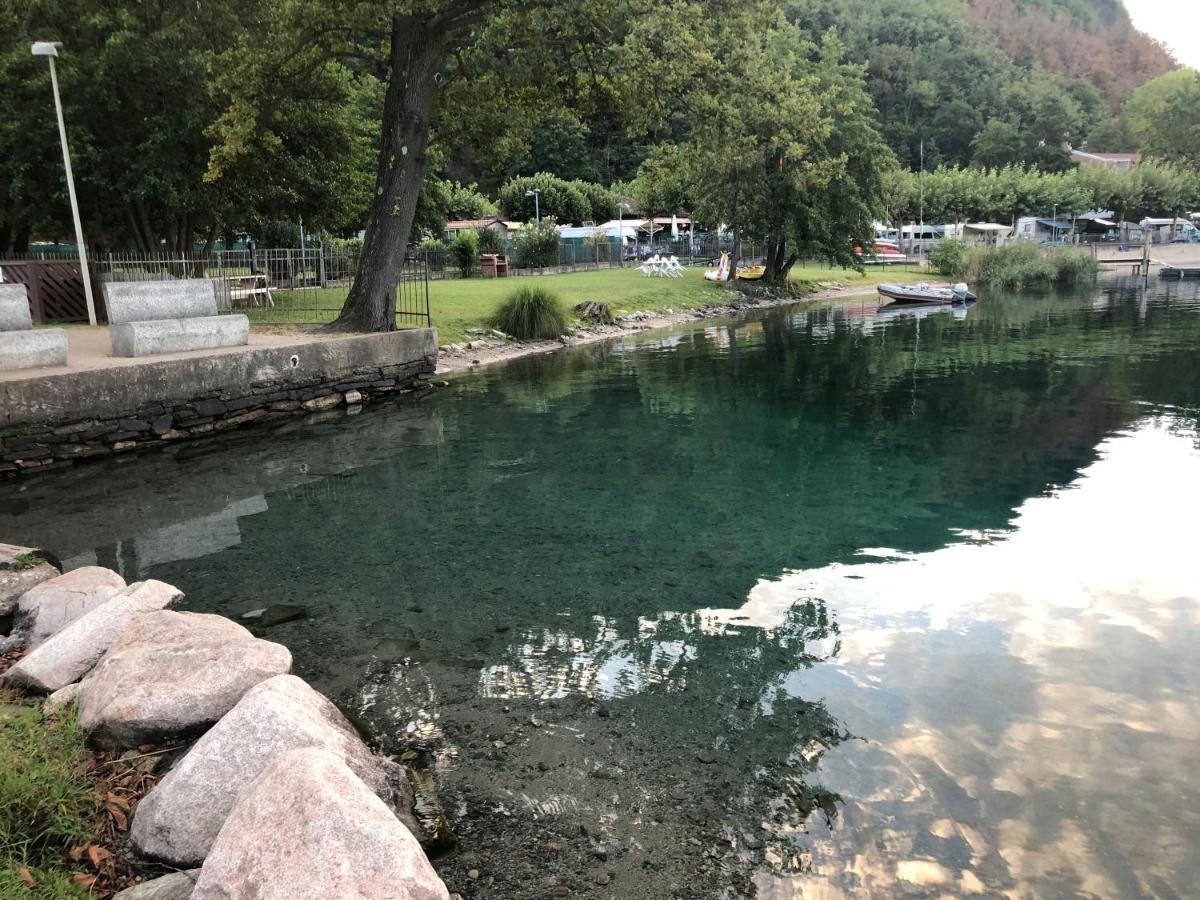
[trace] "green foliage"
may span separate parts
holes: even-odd
[[[505,217],[514,221],[529,221],[535,219],[535,213],[539,211],[543,222],[550,216],[565,224],[580,223],[592,217],[592,206],[588,196],[581,191],[578,185],[544,172],[531,176],[524,176],[512,179],[501,188],[498,195],[498,203]],[[537,201],[526,193],[533,190],[538,190]]]
[[[866,64],[868,89],[878,113],[880,130],[904,167],[917,169],[923,143],[926,166],[979,164],[994,165],[1020,164],[1062,169],[1067,163],[1056,142],[1064,136],[1078,147],[1136,85],[1173,67],[1164,49],[1133,29],[1121,5],[1105,1],[1110,10],[1104,15],[1095,14],[1099,0],[1075,3],[1070,13],[1054,0],[991,0],[967,3],[956,0],[907,0],[903,3],[880,3],[875,0],[807,0],[785,4],[789,16],[810,34],[820,34],[833,27],[848,46],[850,58]],[[989,132],[978,149],[976,140],[986,128]]]
[[[947,238],[940,241],[929,254],[929,263],[936,272],[949,278],[960,279],[966,276],[969,249],[965,243],[951,238]]]
[[[1095,282],[1098,277],[1100,267],[1094,256],[1087,252],[1071,247],[1057,247],[1050,250],[1049,259],[1054,269],[1054,280],[1056,284],[1069,286],[1086,284]]]
[[[477,189],[475,182],[464,186],[456,181],[448,183],[449,187],[447,203],[444,213],[447,220],[475,220],[498,214],[498,205]]]
[[[488,227],[484,227],[477,230],[479,247],[480,253],[499,253],[503,251],[506,241],[505,235],[495,228]]]
[[[493,323],[500,330],[520,340],[554,339],[566,331],[568,320],[556,294],[540,286],[522,286],[512,293],[499,308]]]
[[[17,570],[32,568],[45,561],[36,551],[17,555],[13,560],[13,568]]]
[[[33,707],[7,712],[0,722],[0,896],[29,896],[49,898],[86,896],[85,892],[73,888],[64,869],[64,854],[69,848],[87,842],[95,833],[98,805],[94,784],[84,771],[85,732],[80,728],[73,712],[43,721],[39,708]],[[19,867],[29,867],[41,883],[37,893],[26,893],[17,874]]]
[[[32,237],[69,235],[70,215],[62,202],[63,180],[45,61],[29,55],[29,41],[50,35],[65,42],[58,69],[80,205],[88,235],[110,245],[179,252],[255,221],[304,218],[310,227],[334,230],[356,222],[368,203],[376,118],[369,116],[379,85],[372,77],[352,75],[341,63],[308,59],[284,72],[238,71],[240,102],[230,105],[230,63],[255,56],[276,14],[272,0],[211,4],[202,15],[175,0],[160,5],[153,15],[137,0],[119,0],[99,5],[67,1],[0,4],[0,105],[9,112],[0,123],[0,252]]]
[[[1076,214],[1093,209],[1111,210],[1120,221],[1139,221],[1142,217],[1183,213],[1200,206],[1200,174],[1175,165],[1143,164],[1125,169],[1083,167],[1056,174],[1011,165],[996,169],[941,167],[918,178],[918,173],[899,171],[890,174],[887,188],[888,218],[917,221],[923,189],[925,222],[988,221],[1007,223],[1022,215]]]
[[[462,277],[466,278],[479,268],[480,243],[479,234],[473,230],[464,230],[456,233],[451,241],[450,248],[457,267]]]
[[[844,62],[842,46],[831,32],[814,45],[799,28],[780,17],[765,26],[757,10],[723,20],[725,57],[690,99],[699,124],[689,141],[672,150],[663,149],[639,174],[638,182],[645,194],[671,197],[685,179],[690,186],[693,217],[712,225],[724,223],[741,235],[768,242],[767,280],[783,281],[798,255],[821,256],[843,265],[860,264],[852,248],[873,238],[872,220],[883,213],[883,178],[893,159],[876,130],[861,68]]]
[[[1172,71],[1144,84],[1134,91],[1125,105],[1125,117],[1141,148],[1150,155],[1161,160],[1176,162],[1200,171],[1200,71],[1184,67]]]
[[[665,144],[654,148],[639,168],[631,190],[635,206],[645,216],[669,215],[682,210],[696,210],[694,182],[688,173],[690,156],[684,148],[674,144]]]
[[[512,247],[516,266],[524,268],[542,268],[558,265],[560,237],[556,229],[556,220],[552,217],[548,218],[543,216],[540,226],[531,220],[512,238]]]
[[[598,225],[617,217],[617,210],[619,198],[615,192],[598,184],[584,181],[575,181],[571,183],[587,200],[589,212],[587,218],[594,224]]]
[[[955,250],[948,246],[958,242],[943,241],[938,250],[946,253],[935,266],[942,275],[1007,290],[1020,290],[1058,285],[1069,286],[1088,283],[1096,279],[1099,265],[1090,254],[1075,248],[1060,247],[1047,252],[1028,241],[1017,240],[997,247],[981,245],[967,248],[960,244]]]

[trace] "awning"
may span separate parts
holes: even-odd
[[[1050,228],[1057,230],[1068,230],[1073,227],[1071,221],[1050,219],[1037,219],[1038,223]]]

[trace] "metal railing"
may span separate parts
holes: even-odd
[[[628,244],[623,247],[615,240],[594,241],[589,239],[561,241],[553,255],[531,254],[518,241],[506,240],[490,247],[481,248],[481,254],[495,253],[509,257],[509,276],[554,274],[638,265],[655,255],[674,256],[685,266],[714,265],[722,252],[730,252],[734,243],[729,235],[713,235],[673,238],[668,236]],[[437,242],[428,242],[410,249],[410,253],[423,256],[427,259],[431,279],[437,280],[479,276],[480,267],[477,259],[465,277],[457,253],[450,245]],[[765,245],[743,239],[739,258],[743,264],[761,261],[765,256]]]
[[[322,247],[217,251],[206,254],[177,254],[105,253],[94,261],[99,279],[114,281],[172,280],[182,278],[210,278],[215,284],[220,312],[244,312],[255,325],[317,325],[332,322],[342,309],[357,271],[358,251],[354,247],[328,246]],[[396,323],[399,328],[431,325],[427,260],[419,254],[405,259],[397,287]]]

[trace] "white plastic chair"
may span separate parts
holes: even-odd
[[[684,267],[674,254],[666,260],[665,265],[664,274],[669,276],[678,278],[683,276]]]

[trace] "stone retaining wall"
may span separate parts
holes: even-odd
[[[12,474],[199,437],[255,423],[366,402],[374,396],[421,389],[437,367],[436,333],[430,328],[382,334],[366,335],[123,366],[0,382],[0,474]]]

